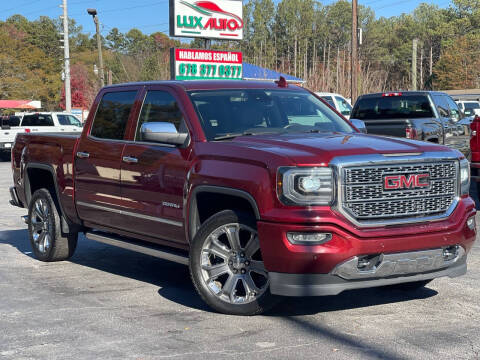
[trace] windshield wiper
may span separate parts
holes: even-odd
[[[270,131],[258,131],[260,132],[244,131],[246,132],[238,133],[232,133],[220,136],[214,137],[213,141],[222,140],[226,140],[235,138],[241,136],[251,136],[262,135],[281,134],[286,132]]]
[[[248,136],[255,135],[251,132],[245,132],[241,133],[233,133],[220,136],[214,137],[213,141],[214,140],[216,141],[219,140],[226,140],[235,138],[241,136]]]

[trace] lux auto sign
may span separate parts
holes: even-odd
[[[172,79],[181,80],[212,79],[219,79],[242,80],[242,52],[219,51],[192,49],[185,49],[173,48],[170,55],[171,65]]]
[[[242,0],[210,0],[206,1],[198,0],[170,0],[170,36],[179,37],[193,37],[217,39],[243,40],[243,15]]]

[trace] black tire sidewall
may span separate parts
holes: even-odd
[[[46,189],[38,189],[33,195],[29,203],[28,220],[28,228],[29,238],[35,257],[39,260],[48,262],[53,261],[59,261],[64,260],[72,256],[76,248],[77,242],[77,233],[66,234],[64,237],[61,231],[61,222],[60,215],[54,200],[50,192]],[[49,249],[43,253],[38,250],[34,242],[33,237],[32,215],[36,201],[41,198],[46,202],[49,213],[49,232],[51,236],[51,244]]]
[[[257,228],[255,218],[243,213],[230,210],[225,210],[214,215],[204,222],[195,237],[191,245],[190,252],[189,268],[193,283],[197,291],[205,302],[212,308],[217,311],[222,313],[236,315],[256,315],[265,311],[275,305],[277,297],[272,295],[268,289],[256,300],[246,304],[240,304],[232,305],[216,297],[207,286],[203,279],[201,272],[201,265],[200,261],[203,244],[211,233],[220,226],[231,223],[239,223],[250,227],[256,230]]]

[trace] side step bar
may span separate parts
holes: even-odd
[[[180,250],[171,249],[153,244],[132,240],[127,240],[126,238],[118,237],[112,234],[108,234],[96,232],[86,232],[85,235],[88,239],[129,250],[141,253],[163,259],[186,265],[188,265],[189,261],[188,255]]]

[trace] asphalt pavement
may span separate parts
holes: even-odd
[[[476,244],[469,256],[467,275],[454,279],[444,278],[435,280],[424,289],[408,292],[383,288],[349,291],[337,296],[309,298],[290,298],[265,315],[252,317],[229,316],[215,313],[205,306],[195,292],[186,267],[173,263],[94,242],[81,237],[75,255],[67,262],[43,263],[33,258],[25,225],[19,217],[27,212],[8,205],[11,171],[9,162],[0,162],[0,359],[239,359],[243,360],[266,359],[480,359],[480,244]]]

